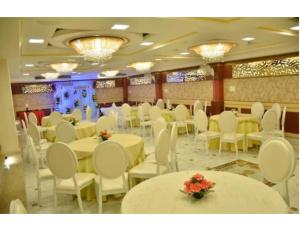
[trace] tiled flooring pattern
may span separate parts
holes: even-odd
[[[257,166],[257,157],[258,149],[252,149],[247,153],[240,152],[240,159],[243,160],[233,164],[225,164],[235,159],[235,153],[231,152],[223,152],[220,156],[217,154],[217,150],[210,150],[209,155],[203,150],[199,142],[195,147],[194,142],[194,136],[191,134],[188,135],[179,135],[177,142],[177,157],[179,170],[205,170],[210,169],[233,172],[239,174],[245,175],[256,179],[262,181],[262,177]],[[25,164],[26,180],[26,186],[28,206],[30,213],[52,213],[53,183],[50,181],[42,183],[42,207],[37,206],[37,202],[36,179],[34,174],[33,167],[30,163]],[[290,211],[293,213],[298,213],[299,203],[298,191],[299,185],[299,173],[298,139],[294,139],[288,138],[295,150],[297,157],[297,165],[294,176],[289,180],[291,207],[294,208]],[[58,195],[58,204],[57,213],[80,213],[76,198],[69,195]],[[122,197],[109,196],[106,202],[103,203],[103,213],[120,213],[120,208]],[[84,201],[83,202],[85,213],[97,213],[98,206],[96,200],[90,201]],[[128,133],[140,135],[140,131],[137,127],[132,129],[118,131],[121,133]],[[284,189],[283,184],[278,184],[271,187],[283,195],[284,193]],[[144,138],[146,147],[153,145],[153,143],[149,136]],[[224,165],[219,167],[213,168],[220,165]]]

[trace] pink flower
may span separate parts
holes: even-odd
[[[191,191],[195,193],[201,191],[202,188],[200,183],[194,183],[196,184],[191,184],[190,189],[191,187]]]
[[[189,181],[185,181],[184,183],[185,187],[184,190],[186,193],[190,193],[191,191],[191,187],[189,187],[193,184]]]
[[[194,178],[198,181],[201,181],[203,179],[203,175],[202,175],[199,173],[196,174],[192,177]]]

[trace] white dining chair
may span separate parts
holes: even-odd
[[[150,107],[151,109],[151,104],[147,102],[143,102],[145,103],[141,103],[143,104],[141,105],[143,109],[144,115],[144,119],[146,120],[150,120],[149,113]]]
[[[219,139],[220,137],[220,133],[215,131],[209,131],[208,128],[208,119],[206,113],[202,110],[197,110],[194,116],[195,136],[195,147],[196,145],[196,141],[199,140],[203,143],[205,144],[206,153],[208,154],[209,152],[209,141],[215,139]]]
[[[204,103],[204,108],[203,109],[206,114],[207,112],[208,102],[206,100]]]
[[[274,103],[271,108],[271,109],[275,111],[277,116],[277,129],[280,129],[280,124],[281,112],[281,108],[280,104],[276,103]]]
[[[28,139],[29,147],[29,151],[32,157],[35,173],[36,178],[37,182],[38,200],[38,205],[41,206],[41,195],[42,197],[41,183],[45,181],[52,180],[53,180],[53,175],[50,170],[49,168],[40,168],[38,153],[37,152],[33,141],[31,137],[29,135]]]
[[[245,151],[245,135],[240,133],[237,133],[237,119],[233,112],[229,111],[223,111],[219,116],[218,125],[219,123],[220,133],[219,156],[221,154],[222,148],[222,144],[225,143],[231,143],[235,145],[236,157],[237,159],[238,157],[238,145],[237,145],[239,141],[243,141],[243,151]]]
[[[157,141],[155,145],[155,153],[156,163],[150,163],[145,161],[134,167],[129,170],[129,180],[130,188],[132,188],[134,179],[146,179],[159,175],[169,172],[170,169],[169,164],[169,158],[168,160],[170,149],[170,135],[167,129],[163,129],[159,134]]]
[[[128,192],[128,174],[126,170],[128,166],[128,155],[126,151],[123,146],[118,143],[111,141],[106,141],[97,145],[94,151],[93,156],[93,165],[97,175],[95,179],[96,187],[95,185],[96,192],[96,196],[98,201],[98,205],[99,213],[102,213],[102,196],[124,193]]]
[[[118,131],[119,119],[118,112],[115,110],[110,110],[108,116],[113,122],[113,129],[116,133]]]
[[[175,113],[176,123],[178,128],[185,128],[187,136],[188,134],[188,125],[187,121],[189,112],[185,105],[181,104],[179,105],[177,105],[175,109]]]
[[[22,151],[24,156],[27,160],[27,162],[30,162],[29,144],[28,137],[28,131],[24,120],[21,120],[22,128]]]
[[[115,122],[112,117],[104,116],[102,116],[97,120],[96,125],[96,133],[97,135],[102,131],[112,132],[112,130],[113,130],[115,126]]]
[[[44,132],[48,129],[45,127],[38,126],[38,121],[36,116],[35,113],[31,112],[28,114],[28,122],[31,122],[37,125],[39,131],[43,134],[43,132]]]
[[[188,119],[186,120],[187,124],[194,125],[194,118],[195,114],[198,110],[202,110],[203,108],[203,107],[200,101],[198,100],[196,100],[193,105],[193,117],[192,119]]]
[[[172,105],[170,100],[168,99],[167,98],[166,107],[169,111],[170,110],[172,109]]]
[[[55,126],[60,122],[63,120],[62,114],[56,111],[53,111],[49,116],[49,121],[51,125],[51,126]]]
[[[20,199],[15,199],[10,202],[10,204],[9,208],[10,214],[28,214],[28,212],[24,205]]]
[[[287,108],[286,105],[283,109],[281,119],[281,129],[279,129],[277,128],[275,132],[276,135],[278,136],[285,137],[285,128],[286,112]]]
[[[84,213],[83,209],[81,195],[80,191],[90,185],[94,183],[95,174],[89,173],[77,172],[78,167],[78,163],[76,155],[68,145],[60,142],[51,145],[47,150],[47,159],[49,168],[54,176],[53,198],[54,206],[54,212],[56,211],[57,203],[57,194],[67,194],[76,195],[81,213]]]
[[[76,108],[76,110],[75,108],[71,115],[74,119],[75,118],[76,121],[81,121],[82,119],[82,113],[80,109]]]
[[[249,140],[259,141],[262,142],[267,139],[271,137],[276,136],[275,132],[277,127],[277,116],[275,111],[271,109],[267,110],[262,119],[261,122],[262,131],[253,133],[248,133],[246,136],[246,153],[248,150],[248,146]]]
[[[142,105],[138,106],[138,116],[140,127],[142,131],[143,136],[145,136],[146,131],[146,127],[150,127],[151,129],[152,123],[150,119],[149,121],[149,115],[148,117],[148,121],[145,117],[144,109]]]
[[[292,145],[285,139],[281,137],[272,137],[265,141],[262,145],[259,151],[258,158],[259,167],[264,178],[268,181],[274,183],[285,183],[285,195],[284,197],[289,207],[290,205],[289,193],[288,186],[288,181],[292,176],[295,170],[296,164],[296,159],[294,151]]]
[[[88,121],[92,121],[92,110],[90,106],[88,105],[86,109],[86,120]]]
[[[65,143],[69,143],[75,140],[76,138],[76,132],[74,127],[70,122],[64,121],[62,121],[56,126],[55,130],[57,142],[58,141]]]
[[[133,126],[133,121],[137,118],[131,114],[131,108],[129,104],[125,103],[123,104],[122,104],[121,108],[122,112],[123,124],[123,128],[125,128],[125,124],[127,128],[127,122],[129,122],[131,129]]]
[[[26,125],[27,128],[29,124],[28,115],[27,117],[27,112],[22,113],[24,114],[24,118]]]
[[[154,121],[153,124],[153,139],[155,144],[157,137],[158,139],[158,136],[162,130],[167,128],[167,123],[163,117],[160,117]]]
[[[260,120],[261,120],[264,114],[264,105],[260,102],[256,102],[252,104],[251,109],[251,114],[258,118]]]
[[[165,107],[165,105],[163,100],[162,99],[158,99],[156,103],[156,107],[157,105],[162,111]]]
[[[161,114],[161,109],[157,106],[152,106],[149,110],[149,115],[150,119],[152,122],[159,118],[160,116],[161,118],[162,112]]]

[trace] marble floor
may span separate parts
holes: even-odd
[[[194,136],[191,134],[187,135],[179,135],[177,142],[177,157],[179,170],[205,170],[210,169],[215,170],[232,172],[254,178],[258,180],[263,181],[262,177],[257,166],[257,158],[258,148],[250,149],[248,153],[244,153],[240,152],[240,159],[242,160],[235,163],[225,164],[235,160],[235,153],[231,152],[224,152],[219,156],[217,154],[217,150],[210,150],[209,154],[206,153],[200,143],[195,146],[194,143]],[[26,193],[27,197],[28,209],[30,213],[39,214],[41,213],[46,214],[53,212],[52,202],[53,200],[53,185],[52,181],[44,182],[42,184],[42,206],[37,206],[37,199],[36,180],[33,167],[30,162],[26,162],[25,168]],[[289,180],[289,184],[291,207],[291,213],[298,213],[299,203],[299,172],[298,139],[294,138],[287,138],[293,146],[297,157],[297,165],[294,176]],[[58,204],[57,213],[80,213],[76,198],[69,195],[58,195]],[[103,204],[103,213],[110,214],[115,214],[120,213],[120,208],[122,200],[122,196],[109,196]],[[92,214],[97,213],[98,206],[96,200],[89,201],[83,200],[83,204],[85,213]],[[128,133],[140,135],[140,129],[136,128],[122,130],[121,128],[120,133]],[[283,184],[278,184],[274,185],[268,184],[282,195],[284,194],[284,189]],[[153,142],[149,136],[144,138],[146,147],[152,146]]]

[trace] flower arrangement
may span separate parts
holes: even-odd
[[[101,131],[98,136],[100,141],[104,141],[108,140],[108,138],[112,135],[109,134],[107,130],[103,130],[105,131]]]
[[[181,191],[197,199],[201,199],[205,194],[212,191],[211,188],[214,187],[215,183],[206,179],[205,179],[203,175],[199,173],[197,173],[191,177],[190,180],[184,182],[184,189],[185,190]]]

